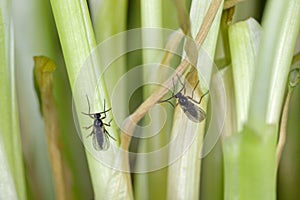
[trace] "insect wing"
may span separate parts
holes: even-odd
[[[96,134],[93,134],[92,137],[92,143],[95,150],[100,151],[101,149],[98,143],[97,139]]]
[[[103,127],[100,128],[95,130],[94,129],[95,134],[93,134],[92,142],[95,149],[95,150],[99,151],[104,150],[104,151],[108,149],[110,145],[108,136],[104,133]]]
[[[107,150],[110,146],[110,141],[108,136],[105,132],[107,131],[105,130],[103,130],[103,150]]]
[[[186,103],[188,104],[182,105],[180,104],[181,107],[184,112],[189,119],[194,122],[199,123],[205,119],[206,118],[206,114],[205,113],[201,108],[190,102]]]

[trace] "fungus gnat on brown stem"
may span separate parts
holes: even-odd
[[[208,94],[210,92],[208,91],[204,94],[201,96],[199,101],[193,100],[194,92],[199,83],[199,79],[197,82],[192,92],[192,96],[186,96],[185,93],[186,87],[185,89],[185,84],[182,83],[179,77],[178,78],[178,79],[182,86],[182,87],[175,95],[175,89],[174,78],[173,81],[173,87],[172,96],[164,100],[159,101],[159,103],[168,102],[174,108],[176,107],[169,101],[173,98],[179,99],[178,100],[178,102],[181,108],[189,119],[194,122],[199,123],[205,119],[206,118],[206,114],[204,110],[203,110],[198,106],[194,104],[200,104],[204,96]],[[182,92],[183,90],[183,94]]]

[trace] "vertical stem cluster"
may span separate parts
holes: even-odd
[[[85,61],[90,58],[92,50],[96,47],[96,42],[86,1],[80,0],[69,0],[65,1],[55,0],[51,0],[52,8],[61,43],[70,83],[71,87],[74,92],[77,79],[81,69],[84,65]],[[96,199],[132,199],[132,194],[130,181],[130,177],[128,174],[120,172],[116,172],[112,169],[105,166],[89,153],[86,153],[89,166]],[[106,91],[104,82],[101,78],[101,82],[100,86],[95,79],[94,75],[98,63],[91,63],[87,69],[87,77],[80,77],[89,82],[93,81],[93,85],[99,85],[99,93],[100,98],[99,102],[100,106],[105,98],[108,103],[109,98]],[[74,98],[77,110],[87,104],[84,96],[75,95]],[[80,127],[87,126],[82,122],[86,119],[78,115]],[[110,133],[113,135],[117,135],[117,131],[112,126]],[[94,90],[94,88],[85,88],[86,90],[90,89]],[[110,157],[116,157],[113,153]]]
[[[275,157],[276,153],[278,122],[281,114],[283,98],[286,87],[286,83],[293,54],[293,50],[300,26],[300,1],[295,1],[283,2],[279,0],[268,1],[262,24],[263,30],[261,38],[256,38],[255,27],[253,23],[249,23],[243,27],[242,23],[232,26],[230,32],[230,46],[232,58],[235,91],[237,104],[236,106],[238,127],[239,133],[234,133],[223,141],[224,160],[225,170],[225,199],[256,199],[260,200],[269,199],[276,199],[276,172],[277,166]],[[238,45],[236,35],[239,32],[242,36]],[[256,45],[259,40],[260,44]]]

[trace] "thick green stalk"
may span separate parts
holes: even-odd
[[[237,131],[234,128],[231,133],[227,133],[223,142],[225,191],[224,195],[226,199],[273,199],[275,196],[275,169],[273,168],[275,163],[275,155],[273,151],[275,150],[275,141],[271,140],[274,127],[266,127],[260,130],[265,132],[266,139],[259,137],[255,132],[245,125],[247,121],[250,92],[255,67],[256,53],[258,50],[258,44],[260,40],[260,26],[252,19],[232,25],[229,29],[229,39],[232,58],[232,66],[234,86],[235,91],[236,111]],[[254,185],[258,185],[259,188],[255,188]],[[258,178],[263,176],[262,180]],[[242,132],[238,135],[237,132]],[[261,163],[264,159],[266,161]]]
[[[256,64],[255,78],[253,84],[250,103],[249,121],[249,125],[258,131],[263,127],[265,123],[278,123],[280,116],[286,83],[295,45],[296,39],[298,35],[300,26],[300,2],[297,0],[292,0],[287,3],[287,2],[279,0],[272,0],[274,1],[269,1],[263,19],[263,32],[262,36]]]
[[[177,161],[169,167],[168,180],[168,199],[198,199],[199,195],[201,161],[200,156],[203,143],[203,138],[205,130],[205,120],[199,124],[195,124],[185,117],[185,115],[178,106],[175,111],[173,124],[172,135],[180,134],[184,139],[179,144],[175,144],[180,148],[183,148],[185,140],[190,139],[191,141],[191,135],[196,134],[192,144]],[[193,0],[192,3],[190,12],[191,28],[191,34],[195,38],[204,20],[211,3],[215,3],[217,1],[209,1],[211,0],[203,1]],[[207,51],[207,55],[212,59],[214,55],[222,10],[222,2],[209,30],[209,32],[201,48]],[[204,82],[200,78],[200,85],[202,94],[207,90],[207,86],[204,86]],[[200,107],[206,112],[207,110],[207,100],[205,98]],[[189,80],[193,87],[196,83],[198,78],[193,77]],[[197,89],[195,99],[199,100],[201,92]],[[200,68],[198,73],[199,77],[202,77],[203,69]],[[187,94],[191,94],[191,88],[187,88]],[[170,152],[170,157],[172,157],[172,152]],[[204,67],[203,65],[199,64],[199,66]]]
[[[3,163],[0,173],[3,181],[0,185],[0,191],[2,199],[26,199],[26,190],[24,173],[20,130],[19,131],[18,111],[16,97],[14,61],[13,47],[14,49],[13,34],[11,23],[11,1],[2,1],[0,5],[0,38],[2,38],[0,42],[0,95],[1,99],[0,104],[0,113],[1,117],[0,124],[0,149],[1,153],[0,158]]]
[[[126,52],[126,38],[115,40],[109,38],[114,35],[122,32],[126,30],[127,14],[127,8],[128,0],[115,0],[93,1],[90,0],[89,3],[91,10],[91,15],[97,43],[100,43],[106,40],[110,40],[110,44],[115,48],[107,48],[105,55],[108,57],[115,57],[116,59],[109,67],[105,74],[105,80],[107,91],[113,91],[117,83],[126,72],[126,55],[122,56],[116,55],[116,52]],[[128,116],[126,116],[127,97],[126,90],[126,84],[122,85],[118,85],[118,87],[122,87],[118,91],[118,97],[124,101],[118,101],[118,116],[123,119]]]
[[[77,80],[78,76],[87,58],[90,56],[93,49],[96,45],[95,37],[92,27],[88,8],[86,2],[82,0],[77,0],[73,1],[69,0],[65,1],[51,0],[52,8],[61,43],[66,64],[70,83],[74,95]],[[110,168],[105,166],[88,152],[86,153],[87,157],[94,189],[95,199],[132,199],[132,194],[129,174],[117,172]],[[86,77],[81,77],[93,85],[97,85],[97,80],[95,78],[94,70],[98,69],[97,61],[92,63],[87,68],[87,73]],[[98,92],[100,99],[98,102],[98,106],[103,109],[102,103],[105,98],[109,107],[110,101],[105,89],[105,85],[102,78],[97,92]],[[81,109],[87,104],[85,94],[75,94],[74,98],[77,109]],[[91,122],[84,119],[82,115],[78,115],[80,128]],[[117,138],[118,134],[114,126],[110,128],[110,134]],[[110,157],[115,157],[114,153],[109,151],[106,155],[111,153]],[[94,88],[85,88],[85,91],[89,89],[94,90]],[[83,136],[83,140],[87,137]]]
[[[273,135],[276,130],[276,126],[267,126],[261,129],[259,134],[245,125],[243,130],[240,134],[236,134],[224,140],[223,144],[224,166],[225,190],[224,192],[225,200],[239,199],[248,200],[256,199],[257,200],[276,200],[276,166],[275,157],[276,147]],[[262,133],[265,133],[264,138],[258,136]]]
[[[235,104],[231,66],[227,66],[220,71],[221,76],[224,81],[224,83],[226,94],[225,99],[226,97],[226,117],[223,128],[222,132],[222,136],[216,144],[212,150],[202,161],[201,177],[200,200],[208,200],[212,199],[217,200],[224,200],[224,179],[223,172],[224,174],[223,165],[222,139],[227,136],[233,133],[235,129]],[[221,87],[221,85],[218,86]]]
[[[254,54],[246,55],[253,57],[247,60],[256,59],[255,74],[252,89],[252,93],[249,94],[250,102],[248,118],[244,125],[240,134],[235,134],[225,140],[223,144],[225,171],[225,199],[255,199],[259,200],[270,199],[276,199],[276,160],[275,160],[277,136],[278,121],[282,107],[282,100],[286,85],[286,82],[293,53],[293,49],[296,37],[299,31],[300,19],[300,1],[289,1],[288,3],[278,0],[269,1],[264,18],[263,25],[263,31],[258,52],[258,57],[255,59]],[[234,55],[238,56],[245,57],[242,52]],[[248,38],[255,38],[254,34]],[[248,48],[254,47],[256,45],[250,45]],[[233,84],[240,84],[240,82],[236,82]],[[251,80],[248,76],[248,81]]]
[[[67,169],[65,174],[68,174],[68,185],[73,185],[67,189],[72,191],[74,199],[81,199],[92,196],[92,188],[84,149],[74,127],[74,121],[70,114],[72,113],[71,94],[70,86],[68,80],[65,65],[59,44],[59,40],[56,29],[51,9],[50,1],[30,0],[25,2],[21,0],[16,0],[13,5],[14,15],[15,40],[16,64],[17,95],[20,100],[19,112],[21,125],[23,151],[26,163],[25,168],[27,176],[29,194],[28,198],[43,199],[54,199],[54,191],[51,171],[45,138],[45,128],[33,84],[33,75],[32,71],[33,63],[33,57],[39,55],[44,55],[54,60],[57,65],[57,69],[54,74],[54,86],[53,91],[58,113],[58,118],[61,129],[60,139],[64,150],[62,154],[64,159],[67,163]],[[27,26],[23,26],[25,21],[30,21]],[[30,112],[30,118],[27,116]],[[76,175],[81,174],[81,176]]]
[[[255,62],[257,55],[258,47],[261,34],[261,26],[253,19],[249,19],[249,20],[236,23],[229,28],[229,40],[230,48],[232,56],[232,70],[233,74],[235,95],[236,107],[236,112],[237,130],[241,131],[246,120],[247,122],[250,97],[250,94],[253,82],[255,69]]]
[[[135,187],[135,197],[138,199],[165,199],[166,191],[167,169],[166,168],[151,172],[135,175],[135,179],[137,180]],[[167,143],[167,139],[170,126],[165,126],[170,123],[164,122],[163,117],[160,112],[152,112],[150,121],[149,118],[144,118],[152,124],[155,124],[154,129],[148,129],[143,132],[144,135],[154,134],[155,127],[164,127],[155,137],[149,138],[146,140],[140,140],[139,145],[139,152],[150,152],[154,150],[158,150]],[[141,28],[162,28],[163,22],[163,4],[161,0],[150,0],[146,1],[141,1]],[[144,45],[155,44],[156,47],[163,47],[163,42],[162,32],[156,31],[157,34],[151,34],[151,32],[144,31],[142,35],[142,42]],[[162,52],[155,49],[143,49],[143,62],[145,66],[154,63],[159,63],[162,58]],[[157,81],[167,79],[153,70],[149,75],[145,68],[143,77],[144,81],[149,80],[149,76],[156,78],[152,79]],[[141,160],[137,160],[137,165],[148,165],[152,162],[158,162],[156,163],[164,162],[164,156],[158,157],[154,160],[143,159]],[[152,87],[144,87],[143,92],[144,100],[158,87],[150,86]],[[151,38],[151,41],[146,39]]]

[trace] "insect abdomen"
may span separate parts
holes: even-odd
[[[100,149],[104,149],[104,141],[103,134],[101,129],[97,129],[95,134],[97,142],[100,148]]]

